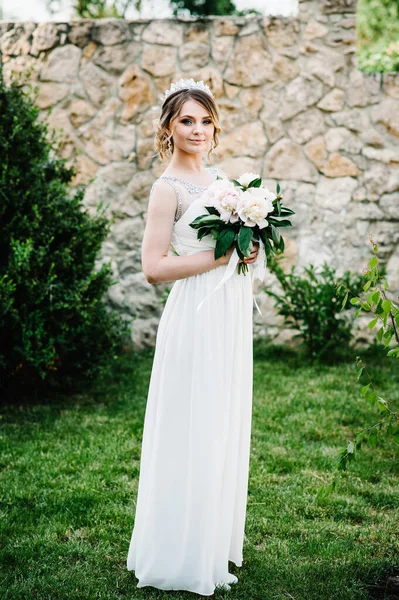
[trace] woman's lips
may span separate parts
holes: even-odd
[[[198,144],[203,142],[205,140],[188,140],[191,141],[193,143],[194,143]]]

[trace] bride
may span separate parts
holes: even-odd
[[[220,129],[218,109],[209,86],[191,79],[177,81],[165,92],[155,142],[160,158],[170,157],[168,167],[154,183],[149,198],[146,226],[142,244],[142,268],[149,284],[174,282],[163,311],[158,328],[144,423],[138,492],[133,530],[127,558],[127,569],[136,571],[137,587],[151,586],[164,590],[186,590],[206,596],[213,595],[216,587],[227,589],[239,579],[229,571],[229,560],[238,567],[242,565],[248,481],[252,401],[252,283],[250,275],[239,274],[236,268],[230,277],[222,279],[233,252],[232,246],[222,258],[214,259],[215,240],[209,235],[198,241],[196,230],[190,227],[192,220],[206,212],[205,191],[217,177],[227,177],[220,169],[203,166],[203,157],[217,146]],[[256,262],[259,246],[255,244],[246,264]]]

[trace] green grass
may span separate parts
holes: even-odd
[[[318,488],[332,479],[338,453],[352,433],[375,418],[374,410],[359,397],[355,361],[328,366],[309,366],[294,353],[256,344],[254,359],[254,402],[249,490],[243,567],[230,566],[240,579],[230,592],[217,590],[214,597],[247,600],[276,599],[315,600],[354,600],[370,598],[368,588],[398,569],[399,531],[398,448],[392,440],[386,440],[377,448],[365,448],[343,476],[338,490],[324,500],[317,499]],[[137,356],[125,356],[113,374],[78,394],[32,402],[28,400],[2,408],[1,433],[1,552],[0,599],[5,600],[85,600],[126,598],[130,600],[189,599],[200,597],[188,592],[164,592],[150,587],[137,589],[134,573],[126,570],[126,557],[132,529],[138,478],[142,429],[153,351],[146,351]],[[382,396],[399,400],[398,374],[393,359],[368,359]]]

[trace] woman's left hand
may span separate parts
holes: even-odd
[[[259,250],[259,243],[255,242],[253,242],[253,248],[251,252],[249,257],[247,257],[242,261],[246,264],[250,264],[254,263],[257,259],[258,254]]]

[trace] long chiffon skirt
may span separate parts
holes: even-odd
[[[159,324],[145,415],[138,492],[134,526],[127,559],[127,569],[135,571],[139,587],[150,586],[165,590],[186,590],[208,596],[213,594],[216,585],[237,582],[237,577],[228,572],[228,560],[242,566],[248,480],[252,403],[253,355],[252,340],[252,287],[250,273],[244,276],[236,273],[197,310],[198,304],[216,285],[223,275],[223,265],[205,273],[176,281],[171,290]]]

